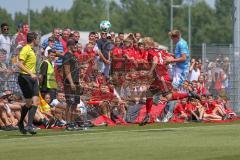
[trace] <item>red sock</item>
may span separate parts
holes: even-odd
[[[152,106],[153,102],[153,98],[147,98],[146,103],[146,112],[149,113],[150,113]]]
[[[189,94],[188,93],[184,93],[174,92],[172,94],[172,99],[170,100],[177,100],[189,97]]]

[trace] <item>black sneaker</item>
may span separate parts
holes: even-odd
[[[228,116],[226,115],[225,114],[222,118],[222,120],[224,120],[228,119]]]
[[[55,126],[62,127],[66,125],[66,124],[60,121],[57,121],[55,124]]]
[[[5,131],[10,131],[17,130],[17,128],[11,125],[5,126],[5,130],[4,128]]]
[[[5,130],[6,127],[4,126],[0,126],[0,130]]]
[[[88,122],[84,123],[84,126],[87,127],[94,127],[94,124],[90,121],[86,121]]]
[[[24,129],[26,129],[26,131],[33,135],[36,134],[37,134],[36,129],[36,128],[32,126],[28,126]]]
[[[27,132],[24,127],[24,124],[19,122],[18,124],[18,128],[21,133],[23,134],[27,134]]]
[[[42,118],[42,123],[46,129],[49,127],[49,121],[48,120],[44,118],[43,120]]]
[[[147,114],[142,121],[142,122],[139,123],[139,126],[143,126],[147,124],[148,123],[150,119],[150,115],[148,114]]]

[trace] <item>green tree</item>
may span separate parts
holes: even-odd
[[[75,0],[71,9],[70,10],[70,14],[73,18],[73,28],[76,29],[90,31],[94,30],[98,30],[99,22],[104,19],[106,19],[105,8],[105,1],[103,0],[80,0],[82,1]]]
[[[14,25],[11,15],[8,13],[6,9],[0,8],[0,24],[3,23],[7,23],[9,25],[10,29],[10,33],[14,33],[15,31],[13,27]]]
[[[216,5],[215,3],[216,11],[216,17],[215,26],[216,33],[212,40],[213,42],[217,43],[228,44],[232,43],[233,31],[232,22],[233,24],[232,17],[232,12],[233,0],[216,0]]]

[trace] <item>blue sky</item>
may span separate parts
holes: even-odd
[[[30,6],[32,10],[36,10],[41,11],[44,7],[49,6],[53,6],[54,8],[61,9],[70,9],[73,3],[73,0],[30,0]],[[5,8],[9,13],[13,14],[16,12],[20,11],[24,13],[27,13],[27,8],[28,0],[0,0],[0,6],[1,8]]]
[[[41,11],[44,7],[48,6],[52,6],[57,9],[67,9],[71,8],[72,5],[74,0],[30,0],[30,3],[31,9]],[[28,0],[0,0],[0,6],[1,8],[5,8],[7,11],[13,15],[15,14],[13,13],[20,11],[24,13],[27,13],[27,4]],[[214,6],[214,1],[216,0],[205,0],[210,6]]]

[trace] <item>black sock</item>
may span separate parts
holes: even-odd
[[[32,106],[29,111],[28,116],[28,125],[26,126],[32,126],[34,117],[38,107],[36,106]]]
[[[21,109],[21,116],[19,122],[19,123],[23,123],[24,120],[29,109],[30,108],[28,108],[24,105]]]

